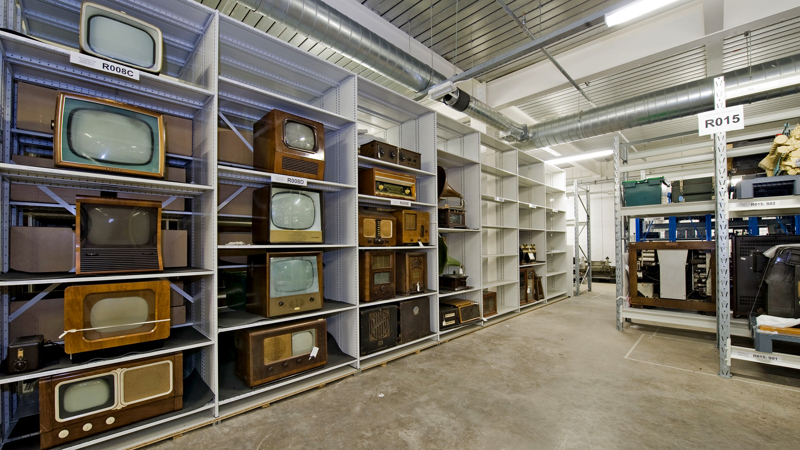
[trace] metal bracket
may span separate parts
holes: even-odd
[[[69,204],[65,201],[59,196],[50,190],[48,187],[39,185],[38,188],[61,206],[68,211],[73,215],[76,215],[75,207]]]
[[[218,205],[218,211],[219,211],[224,208],[227,204],[233,200],[246,189],[246,186],[240,186],[235,192],[224,201]]]
[[[45,297],[56,288],[61,284],[59,283],[54,283],[49,285],[46,289],[38,294],[9,316],[9,323],[15,319],[32,307],[39,301]]]
[[[162,202],[162,203],[161,207],[164,208],[174,201],[179,197],[176,196],[170,196],[169,198]]]
[[[194,303],[195,299],[195,298],[173,283],[170,282],[170,288],[179,294],[187,300],[192,303]]]
[[[247,147],[252,153],[254,151],[253,147],[243,136],[238,130],[227,118],[220,110],[218,113],[219,116],[226,124],[239,138]]]

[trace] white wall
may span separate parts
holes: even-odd
[[[614,264],[615,252],[614,207],[613,182],[597,185],[591,185],[590,189],[591,195],[590,209],[591,213],[591,220],[592,260],[598,261],[607,258]],[[572,194],[573,187],[570,182],[567,187],[568,191],[568,202],[570,207],[567,211],[567,221],[572,220],[574,215],[573,199]],[[571,246],[574,242],[574,227],[567,226],[567,243]],[[579,205],[580,220],[585,222],[586,218],[582,206]],[[585,247],[586,237],[585,232],[581,234],[580,244]],[[585,202],[585,194],[582,198]]]

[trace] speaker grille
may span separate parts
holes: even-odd
[[[284,156],[282,158],[281,167],[285,170],[308,174],[312,175],[316,175],[318,170],[318,165],[317,163]]]
[[[376,341],[388,338],[391,332],[390,327],[390,310],[386,309],[387,310],[380,310],[369,313],[369,321],[370,341]]]
[[[123,249],[116,248],[112,249],[102,249],[82,250],[80,256],[80,272],[106,272],[152,270],[155,271],[159,270],[159,260],[157,251],[154,249]]]
[[[121,375],[122,379],[121,383],[122,387],[122,403],[129,404],[135,403],[159,396],[167,394],[172,391],[172,366],[171,361],[164,361],[159,363],[126,369]]]
[[[276,361],[289,358],[292,356],[291,334],[287,334],[264,339],[263,345],[264,351],[264,364],[270,364]]]

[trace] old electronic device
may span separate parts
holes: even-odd
[[[373,208],[367,208],[361,207],[358,212],[359,238],[359,246],[391,247],[397,245],[397,239],[396,220],[394,216],[388,212],[383,211]]]
[[[32,335],[30,336],[23,336],[17,337],[8,345],[8,356],[6,362],[6,370],[8,374],[21,373],[36,370],[39,368],[43,347],[44,335]]]
[[[219,277],[219,290],[218,295],[219,299],[218,303],[220,307],[225,307],[242,311],[246,310],[247,298],[247,287],[248,283],[247,270],[243,269],[237,269],[231,270],[228,269],[224,270],[220,270]]]
[[[459,324],[463,324],[480,320],[481,318],[480,308],[478,303],[464,299],[456,298],[447,298],[443,299],[440,299],[440,305],[448,305],[456,308],[457,318]]]
[[[60,92],[58,96],[56,114],[54,122],[53,147],[54,162],[57,166],[113,172],[129,175],[163,178],[165,169],[165,132],[163,115],[138,107],[110,100]]]
[[[706,201],[713,200],[715,193],[714,177],[703,177],[701,178],[689,179],[672,181],[671,186],[671,199],[673,203],[687,202]]]
[[[530,264],[536,262],[536,249],[535,244],[521,244],[520,247],[520,264]]]
[[[398,343],[401,344],[410,342],[422,338],[431,334],[430,329],[430,299],[426,297],[419,298],[398,302]]]
[[[445,169],[438,165],[437,170],[438,204],[438,226],[441,228],[452,228],[463,229],[468,228],[466,225],[465,206],[465,202],[462,194],[452,187],[448,181]],[[453,199],[458,199],[459,203],[454,205]]]
[[[534,272],[533,274],[534,278],[534,285],[535,289],[534,294],[535,300],[544,300],[545,296],[544,291],[542,279],[543,277],[538,275]]]
[[[360,344],[360,353],[362,356],[396,346],[398,338],[398,307],[395,305],[385,305],[377,307],[359,310],[359,324],[360,332],[359,336]]]
[[[497,306],[497,293],[490,291],[484,291],[482,296],[483,308],[483,317],[485,318],[493,316],[498,313]]]
[[[459,324],[458,319],[458,308],[454,307],[454,306],[442,304],[440,302],[439,308],[440,330],[445,330],[456,326]]]
[[[358,151],[359,155],[379,160],[396,164],[398,163],[399,151],[399,147],[378,140],[374,140],[360,146]]]
[[[270,185],[257,189],[253,192],[252,203],[253,222],[252,226],[253,244],[285,243],[324,243],[324,233],[323,196],[321,191],[286,187],[274,185]]]
[[[714,313],[716,306],[715,300],[716,286],[714,279],[715,269],[715,243],[711,241],[680,241],[678,242],[641,242],[631,243],[629,249],[629,296],[631,305],[657,307]],[[640,281],[649,283],[654,282],[654,297],[647,297],[637,288]]]
[[[160,29],[144,21],[135,18],[123,12],[118,11],[90,2],[83,2],[81,9],[79,35],[79,43],[81,51],[93,56],[130,66],[146,72],[157,73],[161,71],[163,56],[163,38]]]
[[[250,388],[325,365],[327,361],[327,331],[325,318],[278,325],[245,329],[235,331],[235,343],[236,353],[235,374]]]
[[[449,256],[447,243],[445,238],[439,235],[439,284],[440,290],[445,290],[456,291],[468,289],[467,282],[468,276],[464,273],[464,269],[459,261]],[[448,272],[448,267],[451,270]]]
[[[763,273],[767,267],[769,260],[763,253],[773,247],[779,245],[800,244],[800,235],[777,235],[753,236],[733,235],[732,240],[732,277],[731,310],[734,315],[745,317],[750,316],[751,310],[755,314],[762,306],[769,286],[765,285],[759,290],[761,280]]]
[[[363,302],[368,302],[393,298],[396,294],[396,281],[395,277],[396,265],[396,255],[394,251],[374,250],[359,252],[359,299]]]
[[[536,288],[534,275],[535,275],[534,269],[529,267],[520,267],[520,304],[527,304],[536,301]]]
[[[637,206],[658,204],[662,204],[662,185],[669,187],[664,178],[665,177],[657,177],[643,180],[622,181],[623,200],[623,206]]]
[[[359,170],[359,193],[366,195],[406,200],[413,201],[417,201],[416,192],[416,178],[412,175],[387,170],[376,168],[369,168]]]
[[[64,337],[64,349],[67,354],[72,354],[156,340],[165,339],[170,336],[170,283],[166,280],[94,285],[74,285],[66,288],[64,296],[64,327],[67,331]]]
[[[415,169],[421,169],[422,158],[421,154],[407,149],[402,148],[398,148],[398,163],[399,165]]]
[[[273,109],[253,125],[253,136],[254,168],[273,173],[301,177],[316,180],[324,180],[325,158],[324,125],[318,122],[275,109]]]
[[[764,304],[764,312],[771,316],[790,318],[800,318],[800,291],[798,284],[800,280],[800,249],[788,246],[781,246],[776,249],[773,257],[771,257],[762,279],[767,286]]]
[[[258,314],[269,318],[322,309],[323,303],[323,275],[322,252],[280,252],[252,255],[248,255],[248,293],[246,310],[251,313]]]
[[[760,176],[745,176],[735,187],[735,194],[737,199],[743,199],[778,196],[800,195],[800,175],[781,175],[772,177]]]
[[[78,275],[89,274],[158,271],[163,271],[161,228],[161,203],[151,201],[118,199],[101,197],[77,197],[76,202],[75,230],[76,236],[76,271]]]
[[[39,379],[40,447],[46,449],[107,431],[146,419],[182,409],[183,405],[183,354],[179,352],[172,354],[119,363],[94,369],[84,370],[46,377]]]
[[[418,245],[419,243],[426,244],[430,244],[430,213],[425,211],[407,210],[399,210],[392,213],[397,220],[399,245]]]
[[[428,289],[427,253],[423,252],[397,252],[395,256],[396,258],[396,293],[405,295],[423,292]]]

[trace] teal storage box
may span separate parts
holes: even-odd
[[[663,177],[657,177],[644,180],[628,181],[622,183],[623,195],[623,206],[631,206],[654,205],[662,203],[662,184],[668,186]]]

